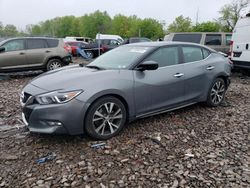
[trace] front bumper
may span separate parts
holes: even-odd
[[[87,105],[83,102],[79,100],[75,99],[63,104],[59,104],[43,105],[38,104],[35,99],[35,94],[32,95],[30,91],[24,91],[24,95],[27,95],[25,103],[21,101],[22,107],[22,118],[24,123],[28,128],[32,132],[36,133],[55,134],[63,134],[78,135],[84,133],[84,119],[87,109]],[[28,89],[32,88],[33,91],[38,88],[29,84]]]

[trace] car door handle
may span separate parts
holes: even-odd
[[[24,52],[20,52],[19,55],[25,55],[25,53]]]
[[[174,76],[178,78],[182,77],[183,76],[185,75],[181,73],[176,73]]]
[[[49,53],[52,52],[48,50],[44,52]]]
[[[212,66],[209,66],[208,65],[207,70],[212,70],[216,67]]]

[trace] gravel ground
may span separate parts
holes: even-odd
[[[37,74],[26,76],[13,76],[6,80],[0,81],[0,169],[0,187],[131,187],[237,187],[250,187],[250,102],[249,98],[250,88],[250,77],[241,78],[239,73],[232,76],[232,83],[226,95],[226,104],[216,108],[209,108],[202,104],[195,105],[176,111],[140,120],[128,125],[120,135],[105,142],[105,146],[100,148],[91,148],[92,144],[101,143],[92,140],[85,136],[59,136],[30,134],[25,128],[21,128],[19,98],[18,94],[25,83]],[[36,160],[52,152],[56,158],[39,165]],[[1,131],[1,127],[5,127],[8,125],[6,129]]]

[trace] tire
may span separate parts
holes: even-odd
[[[213,82],[209,90],[207,100],[207,104],[208,106],[212,106],[214,107],[218,106],[223,102],[226,90],[226,86],[225,81],[221,78],[216,78]]]
[[[90,51],[86,50],[86,54],[88,58],[89,59],[93,59],[94,57],[94,55],[92,51]]]
[[[46,68],[47,71],[53,70],[59,68],[63,66],[63,64],[61,60],[57,59],[52,59],[48,61]]]
[[[88,135],[95,139],[101,140],[105,140],[115,136],[121,131],[125,124],[126,123],[127,115],[126,109],[124,105],[120,100],[116,98],[111,96],[106,96],[108,97],[103,97],[94,102],[90,107],[86,116],[85,121],[85,129]]]

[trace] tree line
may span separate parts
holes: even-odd
[[[98,32],[108,34],[116,34],[125,38],[139,36],[146,37],[154,40],[162,37],[169,32],[220,32],[231,32],[240,16],[240,12],[250,1],[250,0],[234,0],[230,3],[222,7],[219,12],[220,17],[215,20],[199,23],[193,23],[189,17],[179,16],[165,29],[165,24],[155,19],[149,18],[142,19],[135,16],[127,16],[119,14],[111,18],[107,12],[95,11],[94,13],[86,14],[80,17],[70,16],[59,17],[41,22],[34,25],[27,25],[25,31],[18,31],[14,25],[4,25],[0,23],[0,37],[27,36],[46,36],[63,38],[66,36],[82,36],[94,38]]]

